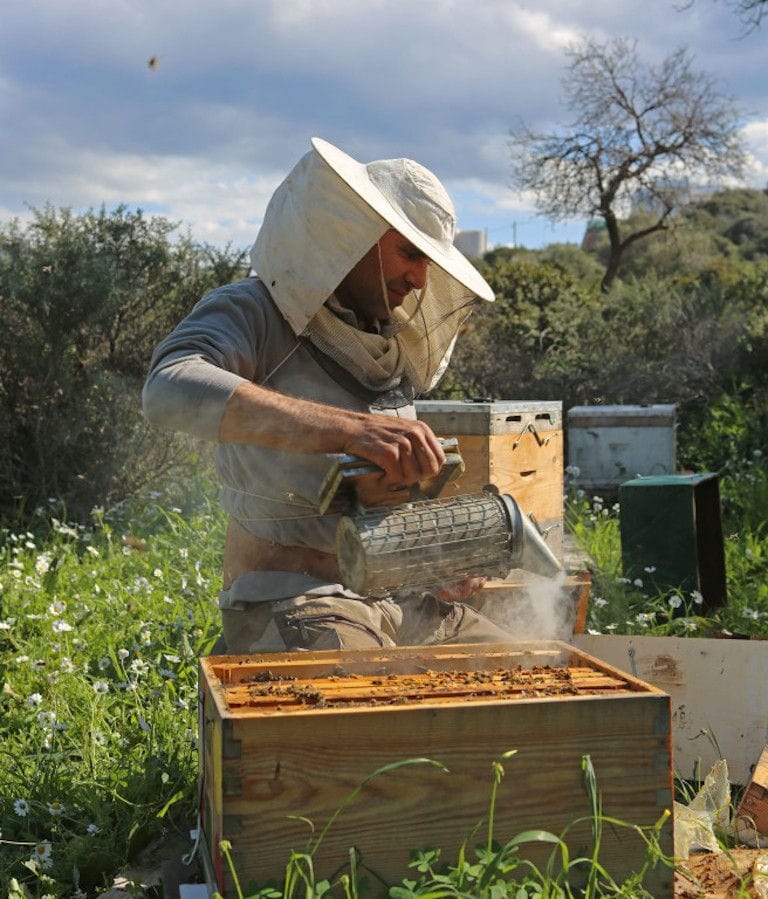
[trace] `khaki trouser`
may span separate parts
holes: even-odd
[[[514,636],[468,605],[443,601],[428,593],[402,599],[364,600],[332,595],[318,596],[307,594],[288,599],[251,603],[244,608],[222,609],[224,646],[216,649],[234,654],[334,649],[356,649],[461,643],[507,642]]]

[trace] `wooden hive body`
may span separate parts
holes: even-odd
[[[510,749],[518,752],[506,762],[496,810],[495,833],[502,842],[531,827],[559,833],[568,826],[570,853],[590,851],[591,832],[588,820],[589,804],[583,784],[582,758],[589,754],[596,771],[605,814],[635,825],[651,826],[672,803],[669,696],[563,643],[487,645],[203,658],[201,662],[201,761],[203,780],[202,823],[209,884],[228,898],[236,893],[218,847],[222,839],[229,840],[241,885],[282,881],[290,852],[307,847],[309,818],[318,834],[343,802],[374,770],[414,757],[434,759],[450,769],[449,775],[426,763],[403,767],[369,780],[331,826],[314,859],[316,877],[328,877],[348,863],[350,846],[358,847],[364,865],[390,886],[409,876],[409,853],[417,848],[440,848],[445,861],[455,860],[461,844],[468,839],[468,849],[484,841],[491,787],[491,764]],[[632,829],[604,828],[600,858],[614,877],[623,877],[642,866],[645,846]],[[452,688],[463,672],[478,682],[521,668],[543,667],[542,686],[497,694],[487,685],[473,695]],[[322,677],[346,685],[366,681],[371,695],[357,703],[325,704],[313,692]],[[308,697],[301,708],[264,704],[264,689],[288,677],[294,694]],[[670,869],[656,868],[649,885],[656,899],[672,896]],[[579,672],[579,689],[562,692],[552,681]],[[411,677],[418,699],[388,688]],[[663,831],[662,850],[672,855],[671,821]],[[437,684],[431,696],[423,698],[425,673]],[[542,861],[545,857],[533,844],[523,852]]]

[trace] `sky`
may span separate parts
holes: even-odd
[[[309,146],[312,135],[327,139],[361,161],[406,156],[436,172],[455,200],[459,229],[487,231],[489,246],[514,244],[534,248],[561,241],[579,242],[586,222],[575,220],[555,225],[537,215],[532,199],[511,189],[509,133],[515,121],[544,132],[566,125],[570,116],[562,101],[567,46],[587,35],[603,41],[618,37],[635,39],[640,59],[656,64],[680,46],[688,47],[695,69],[713,77],[742,113],[745,143],[751,155],[747,184],[763,189],[768,183],[768,21],[750,33],[724,0],[1,0],[0,27],[0,223],[16,217],[23,222],[47,204],[80,212],[122,204],[176,221],[196,239],[221,247],[246,248],[252,243],[271,193]]]

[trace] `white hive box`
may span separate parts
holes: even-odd
[[[623,482],[642,476],[673,474],[676,470],[676,407],[672,405],[643,405],[576,406],[568,410],[566,422],[567,458],[569,468],[579,470],[568,480],[572,485],[588,490],[616,490]]]

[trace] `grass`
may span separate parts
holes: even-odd
[[[195,510],[160,504],[164,497],[154,496],[139,510],[118,509],[108,517],[96,509],[91,527],[69,525],[55,503],[37,512],[34,527],[21,533],[3,532],[0,553],[0,873],[0,890],[4,895],[15,881],[22,895],[83,897],[108,884],[126,861],[151,840],[172,828],[189,828],[193,813],[197,758],[197,657],[209,651],[218,631],[218,612],[214,602],[220,567],[223,519],[203,501]]]
[[[0,531],[0,894],[22,899],[95,896],[151,840],[177,832],[185,835],[194,821],[197,766],[197,658],[211,649],[220,628],[216,600],[224,532],[224,514],[204,495],[179,501],[184,489],[109,511],[95,509],[89,525],[72,525],[55,500],[36,511],[31,527]],[[756,459],[723,480],[729,599],[714,617],[703,618],[696,595],[651,592],[646,586],[621,581],[618,510],[592,499],[574,495],[568,505],[568,524],[595,562],[589,628],[597,632],[707,635],[718,630],[768,637],[768,537],[764,517],[768,470]],[[428,896],[443,889],[432,883],[440,872],[422,855],[406,889]],[[518,895],[567,895],[554,891]],[[475,865],[466,857],[454,865]]]

